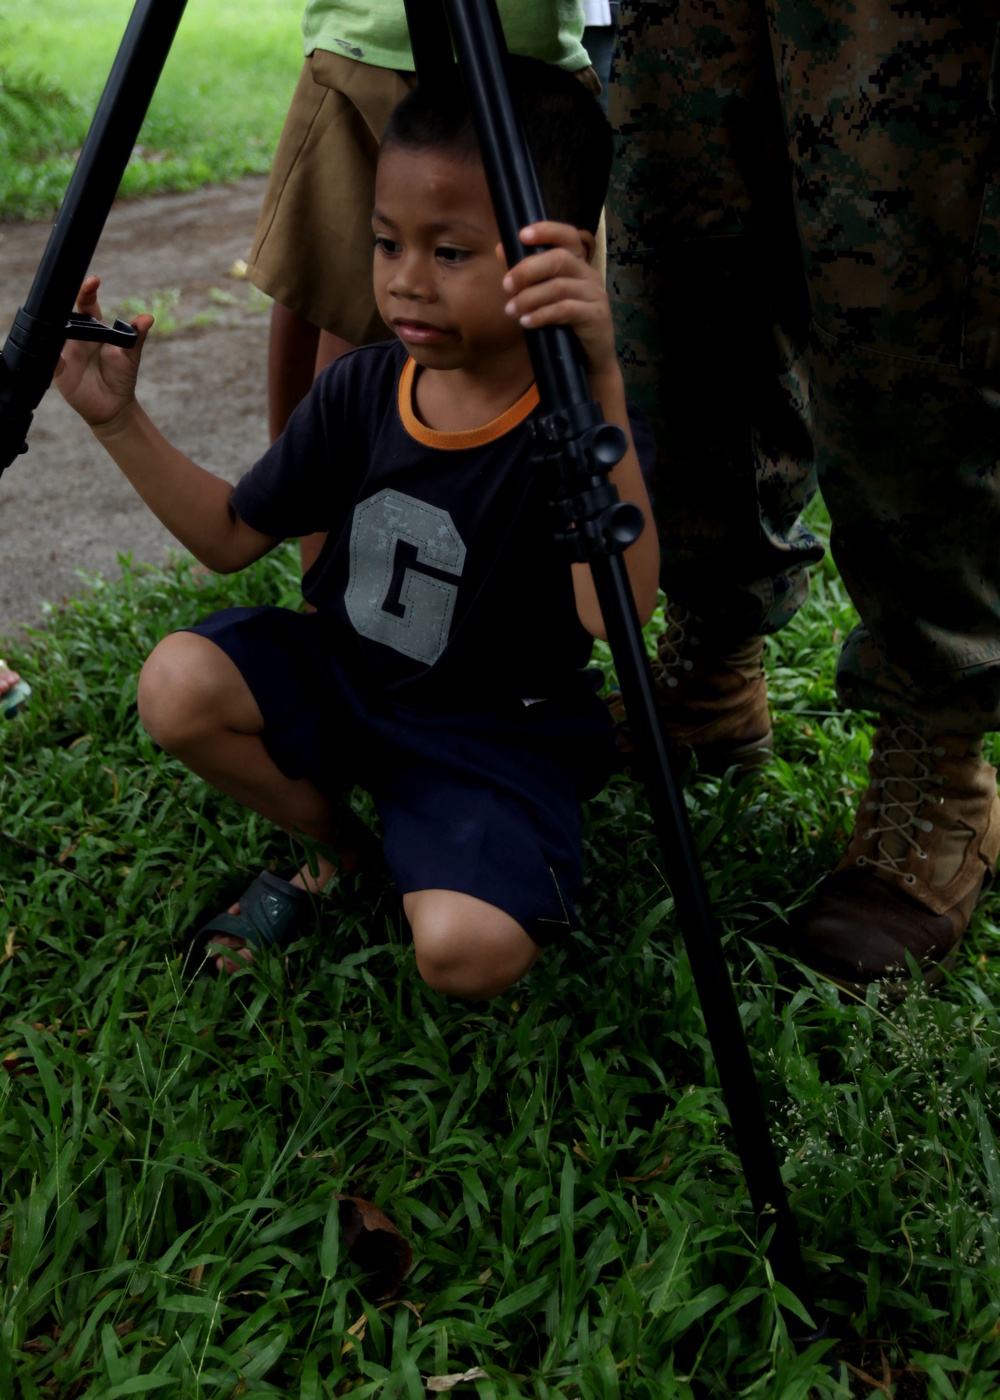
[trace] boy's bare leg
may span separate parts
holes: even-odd
[[[317,853],[315,874],[306,865],[291,883],[321,893],[339,871],[351,872],[361,859],[358,850],[340,847],[340,806],[305,779],[289,779],[276,765],[262,742],[263,717],[242,675],[224,651],[200,634],[179,632],[162,640],[150,655],[140,675],[138,701],[141,720],[154,741],[217,789],[291,833],[338,851],[337,863]],[[235,940],[221,937],[216,941],[238,948],[241,956],[252,960],[252,955]],[[230,911],[239,913],[238,903]]]
[[[542,951],[519,923],[499,908],[477,898],[451,890],[430,889],[407,893],[403,899],[404,910],[411,926],[418,968],[424,980],[438,991],[474,1000],[489,999],[514,983],[529,971]]]
[[[315,562],[321,552],[326,539],[326,532],[317,532],[300,538],[300,550],[301,570],[303,577]]]
[[[351,343],[325,330],[319,332],[313,368],[314,377],[343,353],[354,348]],[[326,539],[326,532],[318,532],[300,539],[300,549],[301,567],[303,576],[319,556]]]
[[[322,330],[288,307],[276,302],[272,305],[268,353],[268,416],[271,442],[280,436],[296,406],[307,395],[315,377],[339,355],[353,348],[351,343],[326,330]],[[326,535],[321,532],[300,539],[302,574],[315,562],[321,551]]]
[[[153,740],[216,788],[290,832],[338,852],[337,862],[319,855],[316,873],[304,867],[292,882],[315,892],[322,892],[338,872],[356,869],[361,853],[340,843],[340,807],[306,779],[289,779],[276,765],[262,742],[263,717],[242,675],[224,651],[200,634],[180,632],[161,640],[148,659],[140,676],[138,701],[141,719]],[[408,893],[402,902],[413,932],[418,968],[428,984],[449,994],[474,999],[487,999],[514,983],[532,967],[541,949],[512,917],[489,903],[456,891],[431,889]],[[240,958],[252,958],[250,950],[222,936],[212,941],[229,944]],[[234,971],[240,963],[220,956],[219,967]]]
[[[272,442],[281,435],[294,409],[309,391],[314,377],[320,329],[280,302],[273,302],[269,330],[267,377],[269,434]]]
[[[272,306],[268,350],[268,422],[271,442],[280,436],[296,406],[306,396],[319,372],[341,354],[353,347],[351,343],[332,333],[321,329],[281,303],[275,302]]]

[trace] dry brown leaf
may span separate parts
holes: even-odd
[[[671,1163],[671,1155],[666,1152],[659,1166],[644,1175],[634,1176],[622,1176],[619,1178],[623,1183],[635,1184],[654,1179],[664,1173]]]
[[[362,1314],[348,1329],[348,1336],[363,1341],[366,1335],[368,1319],[366,1314]],[[341,1356],[344,1357],[354,1350],[354,1343],[351,1339],[342,1344]]]
[[[22,1061],[17,1052],[8,1052],[0,1062],[0,1067],[13,1077],[37,1072],[36,1067],[32,1061]]]
[[[397,1307],[404,1307],[413,1313],[420,1322],[422,1311],[426,1305],[423,1303],[417,1304],[405,1299],[396,1299],[380,1304],[377,1311],[385,1311]]]
[[[351,1259],[372,1276],[365,1295],[373,1301],[381,1301],[394,1298],[412,1263],[412,1250],[388,1216],[371,1202],[359,1197],[336,1194],[335,1198],[340,1202],[340,1222],[345,1244]]]
[[[10,927],[7,932],[4,943],[4,948],[2,956],[0,956],[0,964],[13,957],[15,946],[15,931],[13,927]]]
[[[426,1377],[426,1387],[429,1393],[440,1393],[450,1391],[460,1384],[487,1378],[487,1373],[481,1368],[476,1367],[463,1373]]]
[[[855,1375],[865,1383],[884,1394],[891,1399],[892,1392],[888,1388],[862,1369],[845,1361],[844,1364],[847,1370]]]

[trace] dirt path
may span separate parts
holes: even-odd
[[[182,328],[146,346],[141,393],[144,405],[183,451],[234,481],[266,447],[265,369],[268,316],[252,287],[229,276],[234,260],[247,257],[265,181],[254,177],[231,187],[210,187],[188,195],[167,195],[120,205],[112,211],[92,267],[102,278],[102,308],[109,320],[129,297],[148,305],[152,294],[179,291],[180,296],[169,314]],[[0,478],[0,637],[40,622],[44,602],[56,603],[83,587],[77,570],[115,576],[119,553],[148,563],[162,559],[173,542],[52,388],[40,405],[29,435],[29,449]],[[29,290],[49,235],[50,225],[0,225],[0,340],[4,338]]]

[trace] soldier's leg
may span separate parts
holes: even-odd
[[[621,5],[609,109],[617,134],[617,156],[609,207],[609,280],[627,389],[651,420],[661,456],[653,493],[671,621],[662,649],[659,692],[668,735],[688,742],[714,767],[770,732],[761,666],[762,634],[776,630],[794,614],[807,590],[807,566],[822,557],[822,547],[797,522],[815,484],[801,364],[808,331],[807,305],[796,243],[788,166],[763,0],[721,6],[708,0],[656,3],[627,0]]]
[[[924,6],[902,12],[886,0],[802,7],[776,0],[771,9],[812,323],[809,357],[812,428],[820,485],[832,517],[832,551],[861,618],[840,659],[837,688],[847,704],[882,715],[854,836],[843,859],[796,931],[796,947],[805,959],[845,982],[905,977],[907,953],[924,965],[929,982],[953,958],[976,899],[992,877],[1000,841],[1000,815],[994,770],[981,759],[982,735],[1000,725],[1000,569],[995,544],[1000,523],[1000,414],[996,258],[1000,229],[992,175],[997,131],[990,88],[997,19],[996,6]]]

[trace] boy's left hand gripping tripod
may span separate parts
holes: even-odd
[[[762,1237],[771,1230],[768,1254],[776,1277],[813,1311],[795,1220],[789,1208],[681,794],[673,775],[657,717],[651,674],[621,552],[643,528],[637,508],[621,503],[606,476],[625,450],[623,434],[602,419],[579,361],[575,336],[564,326],[526,332],[541,401],[535,441],[539,468],[552,473],[559,523],[556,533],[577,558],[589,562],[636,743],[668,879],[697,986],[738,1151]],[[0,355],[0,473],[23,451],[32,414],[50,384],[64,339],[74,337],[133,344],[136,332],[119,321],[111,329],[72,311],[187,1],[138,0],[26,303],[19,311]],[[422,82],[430,82],[457,58],[468,92],[508,265],[538,250],[520,243],[520,229],[547,217],[528,149],[507,90],[503,64],[505,44],[494,0],[405,0],[416,67]]]

